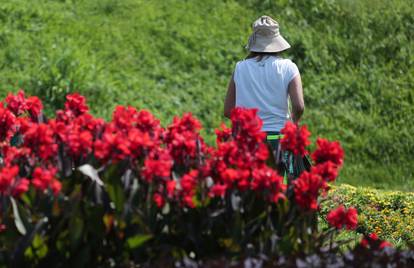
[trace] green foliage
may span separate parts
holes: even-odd
[[[341,141],[347,153],[346,166],[339,181],[360,185],[409,190],[414,190],[414,180],[411,168],[414,164],[410,151],[414,146],[414,117],[413,66],[414,6],[403,0],[366,0],[362,1],[324,0],[311,1],[303,0],[264,1],[260,0],[200,1],[87,0],[47,1],[2,0],[0,7],[0,92],[3,96],[9,91],[15,91],[20,87],[46,101],[49,113],[61,107],[66,92],[78,91],[87,97],[95,115],[109,118],[115,104],[130,105],[151,110],[165,125],[177,114],[190,111],[200,118],[209,137],[213,137],[213,128],[223,121],[222,106],[227,84],[235,63],[246,55],[244,48],[253,19],[263,14],[271,15],[280,22],[282,33],[293,46],[285,56],[293,59],[302,71],[307,109],[303,120],[316,135]]]
[[[387,240],[398,246],[404,246],[414,243],[414,194],[397,191],[383,191],[370,188],[354,187],[346,184],[333,187],[329,193],[329,197],[323,206],[322,214],[326,215],[329,210],[343,203],[346,207],[353,206],[357,208],[359,216],[357,233],[367,234],[373,232],[377,233],[380,238]],[[352,233],[347,235],[353,237]]]

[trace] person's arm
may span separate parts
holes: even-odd
[[[231,110],[235,107],[235,103],[236,91],[234,80],[234,75],[232,75],[230,82],[229,82],[226,96],[224,104],[224,116],[228,118],[230,118]]]
[[[292,119],[295,123],[299,121],[304,111],[305,104],[304,106],[303,90],[302,85],[301,78],[300,74],[298,74],[290,81],[288,89],[288,93],[290,97],[292,105]]]

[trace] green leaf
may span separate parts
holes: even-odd
[[[125,200],[125,194],[122,187],[118,182],[114,183],[111,182],[106,185],[107,187],[107,191],[109,195],[112,202],[114,203],[116,211],[121,212],[122,212]]]
[[[82,219],[81,218],[74,215],[74,217],[71,221],[69,225],[70,232],[70,236],[71,242],[73,247],[76,247],[81,239],[84,227],[84,223]]]
[[[35,253],[38,258],[42,258],[45,257],[48,251],[48,248],[43,238],[39,234],[35,234],[32,244],[32,246],[27,248],[25,252],[25,256],[30,257],[32,257],[34,252],[33,253],[32,247],[33,247],[34,251],[35,249]]]
[[[141,246],[147,241],[152,238],[152,235],[137,235],[132,237],[127,240],[128,246],[132,249],[134,249]]]

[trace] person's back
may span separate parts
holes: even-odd
[[[261,59],[255,57],[246,59],[237,63],[234,73],[234,81],[236,89],[235,107],[258,108],[258,115],[263,121],[262,131],[279,131],[284,125],[288,117],[288,87],[293,78],[299,74],[299,70],[291,60],[273,56],[266,56]]]

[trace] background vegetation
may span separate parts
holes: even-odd
[[[323,226],[328,226],[324,216],[332,209],[343,203],[347,207],[352,206],[356,207],[358,211],[358,227],[356,231],[343,232],[338,238],[352,238],[360,236],[364,233],[370,233],[374,232],[382,239],[389,241],[394,245],[404,247],[414,243],[414,193],[410,193],[398,191],[375,190],[370,188],[360,187],[356,187],[346,184],[342,184],[338,186],[333,186],[328,195],[329,197],[326,202],[322,204],[322,207],[320,220]]]
[[[342,0],[285,0],[277,1],[255,0],[229,1],[213,0],[208,1],[120,0],[41,0],[0,0],[0,93],[3,99],[7,92],[21,88],[47,102],[48,112],[61,107],[66,93],[76,90],[87,96],[94,114],[108,119],[116,104],[127,104],[151,110],[166,125],[175,116],[189,110],[201,119],[208,135],[223,121],[222,104],[228,80],[236,62],[246,55],[244,47],[250,32],[251,22],[262,14],[271,15],[280,22],[282,33],[293,46],[285,55],[297,63],[302,73],[307,105],[304,121],[315,135],[340,140],[346,151],[346,164],[339,181],[359,185],[369,185],[379,188],[414,190],[412,150],[414,146],[414,105],[414,53],[414,6],[404,0]]]

